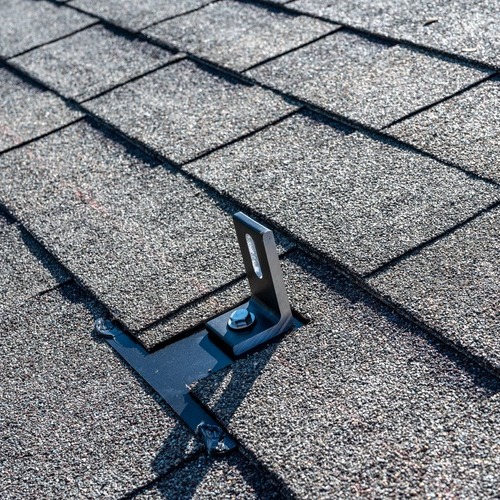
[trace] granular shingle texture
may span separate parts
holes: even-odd
[[[65,96],[81,101],[91,97],[141,74],[165,64],[173,57],[171,53],[142,41],[134,40],[115,34],[101,26],[95,26],[59,41],[23,55],[12,60],[13,64],[28,72]]]
[[[441,99],[486,76],[485,72],[441,58],[434,57],[398,46],[391,47],[365,39],[350,33],[338,32],[249,71],[247,75],[264,83],[355,121],[376,128],[381,128],[404,116]]]
[[[85,11],[93,14],[132,31],[138,31],[153,23],[169,18],[181,15],[186,12],[196,9],[213,1],[214,0],[142,0],[139,2],[136,0],[100,0],[96,2],[95,0],[72,0],[71,4]]]
[[[497,473],[500,462],[500,405],[498,380],[446,350],[335,273],[308,259],[294,258],[285,267],[285,277],[293,305],[312,319],[310,323],[269,348],[199,382],[195,390],[243,445],[263,464],[284,481],[299,498],[402,497],[416,496],[493,497],[498,493]]]
[[[472,3],[466,0],[414,0],[363,0],[359,1],[341,0],[334,2],[326,2],[322,0],[298,0],[288,5],[301,12],[306,12],[372,32],[398,39],[406,40],[426,46],[500,67],[500,39],[498,28],[500,17],[500,5],[497,0],[482,0]]]
[[[155,25],[145,31],[147,35],[175,45],[181,50],[188,51],[234,70],[240,71],[313,40],[318,37],[334,30],[337,26],[305,16],[296,16],[250,4],[243,4],[228,0],[222,0],[190,14]]]
[[[188,165],[187,170],[227,194],[252,207],[313,246],[360,274],[371,272],[382,264],[472,215],[480,209],[499,199],[500,191],[496,188],[436,161],[371,139],[359,133],[347,135],[327,123],[299,114]]]
[[[241,275],[242,267],[230,216],[225,210],[232,212],[223,202],[217,203],[181,176],[162,166],[151,165],[147,160],[81,122],[20,149],[12,151],[0,157],[0,197],[19,219],[86,285],[132,330],[138,330],[184,304]]]
[[[500,183],[500,114],[499,110],[500,96],[500,81],[496,79],[484,83],[462,94],[431,108],[389,128],[388,133],[440,158],[458,165],[466,169],[496,181]]]
[[[283,498],[278,494],[275,486],[268,481],[265,476],[240,454],[232,454],[226,458],[210,459],[206,457],[202,457],[176,470],[152,488],[140,493],[136,498],[142,500],[172,498],[183,500],[214,498],[263,499]]]
[[[142,385],[105,343],[92,336],[94,318],[102,313],[97,305],[80,294],[75,287],[68,286],[32,300],[8,314],[0,316],[2,375],[0,390],[0,433],[2,441],[2,476],[0,490],[3,498],[119,497],[137,485],[151,480],[178,464],[180,460],[198,449],[198,444],[167,407]]]
[[[90,17],[67,8],[57,6],[45,1],[19,0],[3,0],[0,4],[0,56],[10,57],[85,27],[96,21]]]
[[[0,151],[16,146],[79,118],[82,113],[71,109],[59,98],[52,93],[27,83],[4,68],[0,68],[0,100],[2,104],[0,108]]]
[[[152,349],[161,343],[171,339],[182,333],[195,328],[203,328],[206,321],[243,302],[250,297],[250,291],[246,279],[240,279],[235,283],[219,291],[213,293],[199,301],[190,304],[167,319],[147,329],[140,332],[137,336],[143,345],[148,349]]]
[[[181,61],[135,81],[86,104],[89,109],[133,138],[137,139],[174,162],[181,163],[194,158],[207,151],[222,145],[269,123],[292,111],[294,107],[272,93],[255,86],[250,86],[230,80],[201,69],[193,62]],[[133,114],[129,113],[131,108],[135,110]]]
[[[500,371],[500,340],[499,336],[500,304],[500,241],[499,237],[500,219],[500,208],[483,215],[448,236],[370,280],[371,284],[384,295],[414,314],[424,323],[435,328],[451,341],[470,353],[484,359]]]
[[[16,305],[61,283],[69,278],[62,268],[53,262],[45,252],[27,235],[17,225],[10,222],[0,214],[0,314],[4,314]]]

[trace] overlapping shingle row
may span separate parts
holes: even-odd
[[[72,0],[66,4],[29,0],[8,0],[0,9],[6,21],[0,31],[1,72],[0,209],[11,214],[0,223],[1,249],[5,262],[0,277],[6,300],[0,307],[8,357],[5,413],[9,460],[23,456],[18,468],[10,467],[6,491],[17,497],[37,488],[46,494],[83,490],[161,496],[175,491],[180,496],[206,491],[224,472],[229,477],[219,485],[221,496],[236,491],[262,496],[272,483],[287,495],[403,495],[448,490],[469,495],[494,492],[498,429],[498,380],[433,338],[437,336],[498,374],[500,366],[498,336],[498,113],[497,44],[491,21],[499,14],[495,1],[464,14],[464,3],[419,5],[423,12],[410,20],[406,2],[326,2],[299,0],[282,7],[256,2],[148,2]],[[277,235],[293,306],[312,322],[295,334],[198,385],[195,390],[267,473],[263,481],[248,460],[239,454],[233,461],[207,464],[173,416],[144,394],[130,372],[90,336],[92,320],[105,309],[151,348],[244,299],[246,291],[229,215],[241,207],[272,226]],[[33,465],[22,450],[30,447],[46,454],[49,467],[35,470],[58,480],[41,485],[32,479]],[[86,453],[71,452],[90,428],[98,430]],[[58,382],[53,386],[22,381],[49,377]],[[124,423],[109,433],[110,411]],[[126,457],[137,456],[133,470],[125,472]],[[465,25],[482,27],[470,39]],[[79,406],[83,400],[93,408],[88,417]],[[88,385],[99,372],[95,395]],[[124,383],[111,395],[114,380]],[[89,476],[70,484],[84,470]],[[145,483],[166,473],[162,482]],[[62,428],[51,422],[57,412]],[[393,313],[376,296],[397,309]],[[19,365],[32,367],[16,374]],[[15,418],[26,411],[26,422]],[[31,435],[46,434],[39,442]]]

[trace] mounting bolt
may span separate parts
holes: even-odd
[[[229,318],[227,323],[228,327],[234,330],[241,330],[249,328],[253,324],[255,320],[255,315],[247,309],[238,309],[233,311]]]

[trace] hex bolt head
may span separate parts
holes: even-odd
[[[231,313],[227,324],[230,329],[235,330],[241,330],[249,328],[255,321],[255,315],[247,309],[237,309]]]

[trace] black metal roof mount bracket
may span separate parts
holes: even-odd
[[[224,343],[225,347],[229,348],[232,354],[238,356],[247,352],[288,330],[295,324],[285,287],[273,232],[241,212],[234,214],[233,219],[242,256],[251,292],[251,297],[249,301],[207,322],[206,326],[209,331]]]

